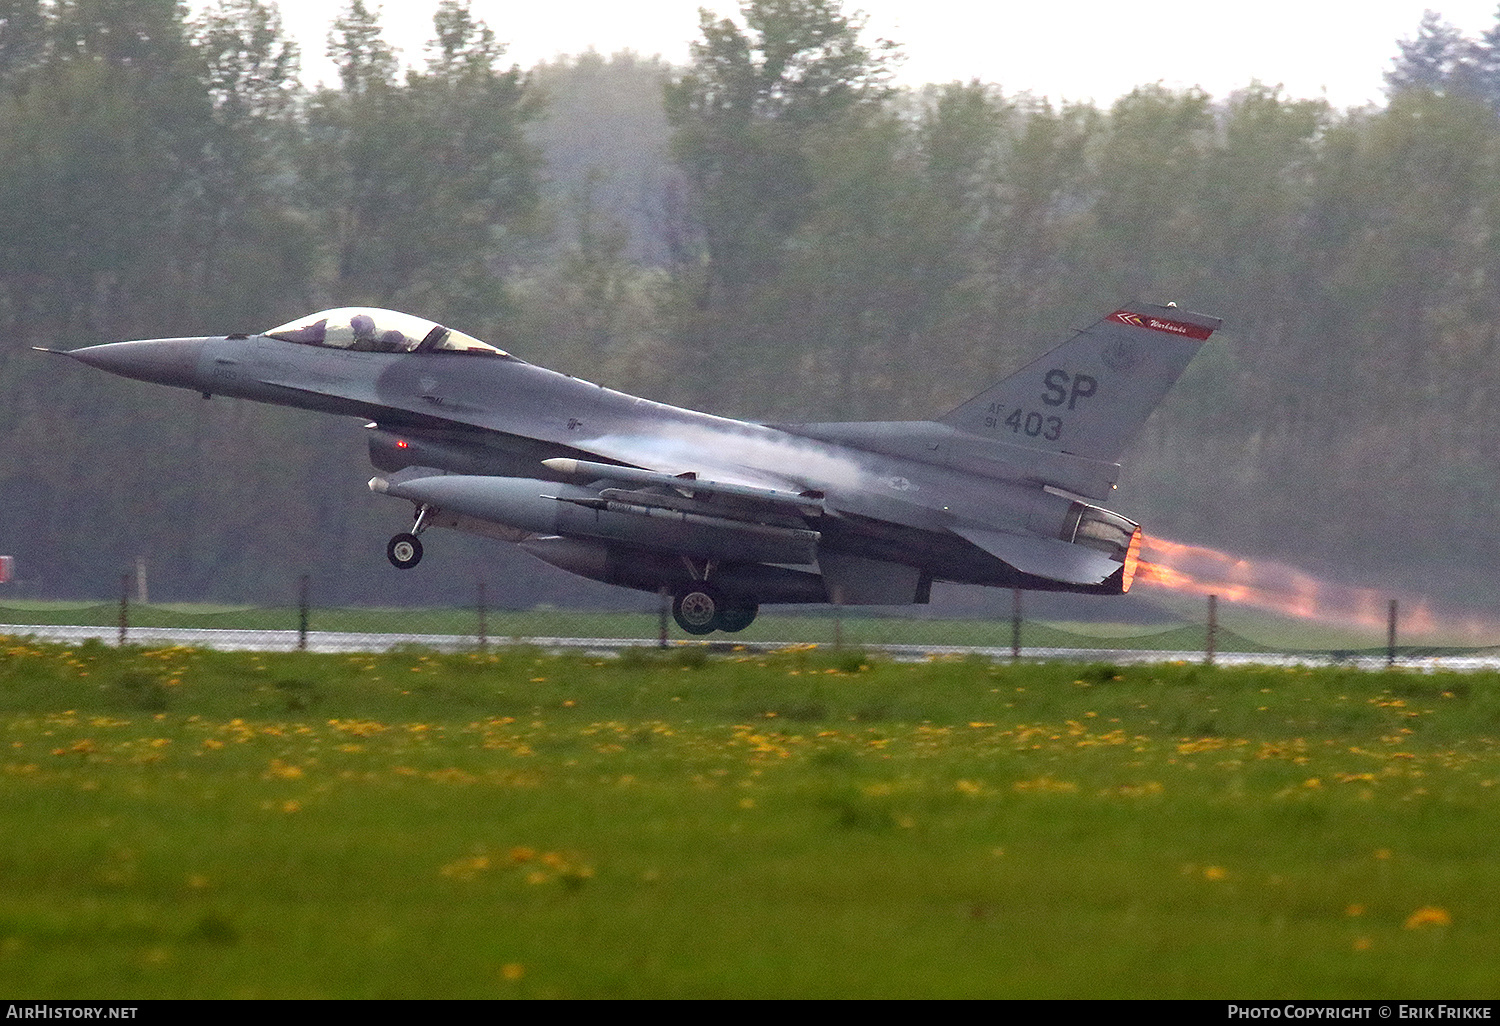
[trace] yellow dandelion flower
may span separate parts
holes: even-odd
[[[491,865],[488,857],[482,855],[469,858],[461,859],[447,864],[440,868],[440,875],[451,878],[467,880],[488,869]]]
[[[513,982],[522,979],[525,973],[524,965],[518,963],[508,963],[501,968],[501,975],[504,980]]]
[[[1209,866],[1204,868],[1203,873],[1205,879],[1212,881],[1222,881],[1228,879],[1228,872],[1225,868],[1218,866]]]
[[[1421,929],[1431,927],[1446,927],[1451,925],[1452,921],[1451,915],[1444,908],[1433,906],[1424,906],[1411,914],[1404,923],[1404,928],[1410,930]]]
[[[1373,942],[1371,938],[1362,936],[1355,939],[1352,945],[1353,949],[1357,951],[1363,951],[1370,950],[1373,946]]]
[[[1365,908],[1362,904],[1355,903],[1346,907],[1346,915],[1350,917],[1357,917],[1363,915]]]

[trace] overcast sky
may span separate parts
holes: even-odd
[[[844,6],[868,14],[868,34],[900,42],[906,56],[901,79],[906,84],[976,79],[1000,85],[1007,92],[1029,91],[1055,100],[1092,100],[1104,106],[1136,85],[1159,81],[1172,88],[1199,86],[1218,98],[1254,80],[1281,85],[1294,97],[1325,96],[1339,108],[1382,101],[1382,73],[1390,67],[1398,39],[1414,36],[1425,6],[1433,6],[1466,35],[1475,36],[1494,24],[1498,0],[1259,0],[1252,4],[1221,5],[1198,0],[1068,0],[1023,4],[992,0],[866,0]],[[548,4],[474,0],[472,8],[509,46],[509,56],[524,67],[560,54],[628,49],[680,63],[686,61],[688,43],[697,35],[698,7],[734,15],[740,5],[732,0],[561,0]],[[304,78],[311,82],[335,77],[324,55],[327,29],[348,0],[295,0],[281,3],[285,24],[304,45]],[[380,19],[387,37],[407,63],[420,63],[437,0],[384,2]]]

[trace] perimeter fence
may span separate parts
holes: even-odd
[[[0,633],[70,644],[93,639],[107,644],[170,645],[265,651],[373,651],[410,647],[447,651],[470,651],[524,645],[553,650],[617,651],[631,647],[698,645],[717,651],[764,650],[809,646],[881,652],[899,660],[949,656],[1009,659],[1134,662],[1153,661],[1472,668],[1500,667],[1500,645],[1443,646],[1400,644],[1398,609],[1393,600],[1383,640],[1376,631],[1288,630],[1263,616],[1232,616],[1239,630],[1221,623],[1219,599],[1209,595],[1200,618],[1154,625],[1068,623],[1028,618],[1016,594],[1011,617],[978,619],[892,614],[889,610],[829,607],[767,609],[745,631],[696,637],[684,634],[671,619],[665,598],[655,610],[506,609],[488,601],[484,584],[476,586],[474,603],[459,607],[386,609],[317,606],[306,577],[293,590],[293,601],[283,606],[154,605],[135,601],[126,586],[117,601],[104,603],[18,602],[0,599]]]

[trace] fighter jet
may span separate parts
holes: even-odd
[[[1135,522],[1099,505],[1115,487],[1122,451],[1221,320],[1168,306],[1133,303],[1113,311],[1028,366],[933,421],[770,424],[739,421],[647,400],[534,365],[462,332],[409,314],[374,308],[328,309],[256,334],[114,342],[73,350],[65,355],[112,373],[196,391],[363,418],[374,468],[371,491],[413,503],[413,523],[388,541],[387,558],[408,570],[422,561],[424,531],[444,527],[502,539],[563,570],[617,586],[671,594],[676,623],[691,634],[744,630],[764,603],[925,604],[934,581],[1091,594],[1122,594],[1132,585],[1142,533]]]

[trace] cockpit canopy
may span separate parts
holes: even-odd
[[[305,316],[264,332],[265,336],[288,342],[355,351],[396,353],[438,352],[513,358],[507,353],[463,333],[422,318],[400,312],[368,307],[349,307],[323,311]]]

